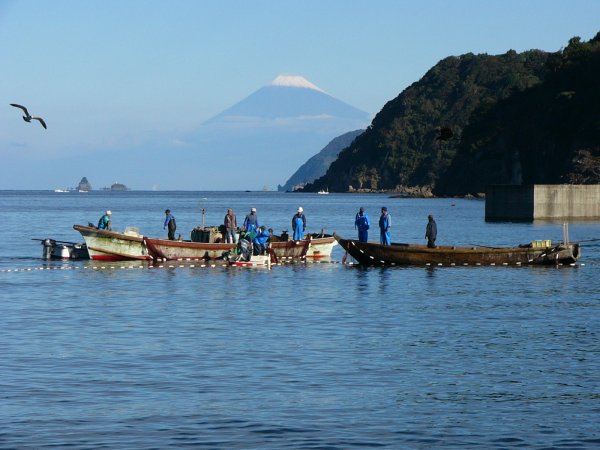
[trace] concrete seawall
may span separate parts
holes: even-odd
[[[486,192],[485,215],[485,220],[524,220],[547,219],[600,219],[600,185],[528,185],[524,186],[512,185],[492,185],[487,188]]]

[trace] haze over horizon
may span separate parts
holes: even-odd
[[[227,1],[223,2],[108,1],[97,4],[67,0],[43,3],[0,0],[0,55],[3,60],[0,113],[0,152],[3,162],[0,172],[0,189],[49,189],[74,185],[85,175],[96,189],[118,181],[134,189],[164,188],[163,179],[129,181],[126,173],[134,173],[135,167],[118,167],[118,159],[108,162],[94,175],[91,170],[104,155],[126,155],[155,144],[169,142],[173,148],[186,145],[180,137],[195,134],[201,125],[283,74],[277,83],[303,83],[300,77],[320,91],[372,116],[444,57],[472,52],[493,54],[534,49],[557,52],[573,36],[590,39],[599,31],[600,3],[592,0],[479,2],[460,0],[449,5],[442,1],[413,2],[384,0],[376,2],[308,1],[299,5],[291,3]],[[17,103],[27,106],[31,114],[44,117],[49,129],[24,122],[19,111],[8,104]],[[189,186],[195,178],[193,169],[186,173],[166,173],[171,182]],[[60,168],[63,158],[71,158],[77,163],[65,174]],[[324,137],[312,154],[316,154],[333,136]],[[278,176],[282,184],[297,167]],[[217,154],[210,170],[220,171]],[[41,166],[36,170],[27,169],[33,164]],[[228,189],[226,180],[218,189]]]

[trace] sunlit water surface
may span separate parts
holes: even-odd
[[[272,270],[208,266],[190,262],[167,263],[160,267],[131,262],[43,261],[39,237],[81,242],[72,224],[96,222],[105,209],[113,210],[113,228],[138,227],[144,235],[163,236],[164,209],[171,208],[184,238],[195,225],[221,223],[228,206],[236,209],[240,223],[251,206],[257,207],[260,220],[277,231],[288,229],[297,206],[305,208],[310,231],[336,232],[354,238],[353,216],[362,205],[376,223],[380,206],[387,205],[393,217],[393,241],[423,242],[427,213],[436,215],[440,244],[512,245],[538,239],[562,240],[562,223],[486,223],[483,201],[456,199],[393,199],[385,195],[183,192],[69,193],[0,191],[3,232],[0,249],[0,448],[206,448],[215,449],[518,448],[598,448],[600,407],[600,284],[600,223],[591,221],[570,224],[570,239],[583,241],[583,255],[576,267],[457,267],[363,268],[341,264],[343,253],[337,246],[329,263],[276,265]]]

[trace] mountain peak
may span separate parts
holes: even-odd
[[[325,93],[324,91],[312,83],[302,76],[298,75],[282,75],[278,75],[271,83],[271,86],[294,87],[299,88],[305,88],[315,90],[320,92]]]

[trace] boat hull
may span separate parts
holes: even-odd
[[[90,259],[102,261],[139,260],[151,260],[152,258],[143,242],[143,238],[140,234],[118,232],[98,229],[94,227],[79,225],[74,225],[73,228],[80,232],[86,243]]]
[[[546,248],[520,247],[504,247],[500,248],[484,247],[472,247],[440,246],[433,248],[417,244],[393,243],[389,246],[385,246],[371,242],[362,242],[344,239],[339,236],[334,235],[343,249],[361,265],[488,265],[545,265],[572,264],[576,262],[580,255],[580,248],[578,244],[560,244]]]
[[[154,259],[177,260],[201,260],[222,259],[227,253],[231,253],[235,248],[237,244],[219,243],[208,243],[188,241],[176,241],[143,237],[143,241],[150,254]],[[330,258],[333,247],[338,244],[333,236],[325,236],[296,241],[277,241],[268,243],[276,259],[289,259],[306,258],[313,259]]]
[[[336,239],[332,236],[316,237],[309,234],[308,239],[297,241],[292,240],[286,241],[279,241],[271,242],[270,246],[277,258],[305,258],[311,260],[325,259],[330,258],[333,248],[337,243]]]
[[[225,253],[233,251],[237,244],[221,243],[208,243],[188,241],[169,240],[143,237],[145,244],[154,259],[175,260],[187,259],[198,260],[204,260],[221,259]]]

